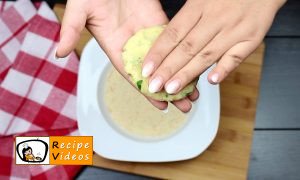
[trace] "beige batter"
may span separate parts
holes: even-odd
[[[157,109],[151,104],[147,101],[145,97],[142,95],[127,82],[115,69],[112,68],[108,70],[107,78],[105,82],[104,91],[104,100],[106,108],[109,112],[111,121],[124,132],[124,133],[140,139],[157,139],[166,137],[174,133],[178,130],[184,125],[187,120],[188,115],[181,112],[173,105],[169,103],[168,113],[165,113]]]

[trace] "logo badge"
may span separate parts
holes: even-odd
[[[31,165],[49,164],[54,165],[92,165],[93,159],[93,136],[60,136],[38,137],[15,137],[15,154],[16,164]]]
[[[49,164],[49,137],[16,137],[16,164]]]

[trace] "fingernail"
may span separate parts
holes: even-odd
[[[219,77],[218,73],[216,73],[212,75],[211,80],[213,83],[218,83]]]
[[[150,93],[154,93],[158,92],[160,88],[162,85],[162,79],[159,77],[155,77],[150,83],[149,87],[149,91]]]
[[[166,109],[162,110],[161,111],[166,114],[167,112],[168,114],[168,106]]]
[[[57,57],[56,53],[54,57],[56,59],[54,60],[59,60],[61,58]]]
[[[179,80],[173,80],[172,82],[168,84],[166,88],[166,92],[170,94],[174,94],[179,89],[180,85],[180,84]]]
[[[149,77],[152,72],[154,68],[154,63],[153,62],[150,62],[146,63],[147,64],[143,67],[142,72],[142,76],[146,78]]]
[[[55,60],[59,60],[60,59],[57,55],[57,46],[54,51],[54,58]]]

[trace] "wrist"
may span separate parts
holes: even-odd
[[[276,11],[277,11],[288,1],[286,0],[275,0],[276,7]]]

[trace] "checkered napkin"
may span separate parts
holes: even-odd
[[[14,139],[15,135],[22,136],[74,135],[78,135],[76,116],[76,89],[78,65],[78,59],[74,53],[64,59],[56,60],[54,54],[59,35],[60,26],[54,13],[45,3],[39,3],[34,5],[28,0],[20,0],[15,3],[0,1],[0,179],[70,179],[74,177],[80,168],[80,166],[21,165],[15,165],[14,154]]]

